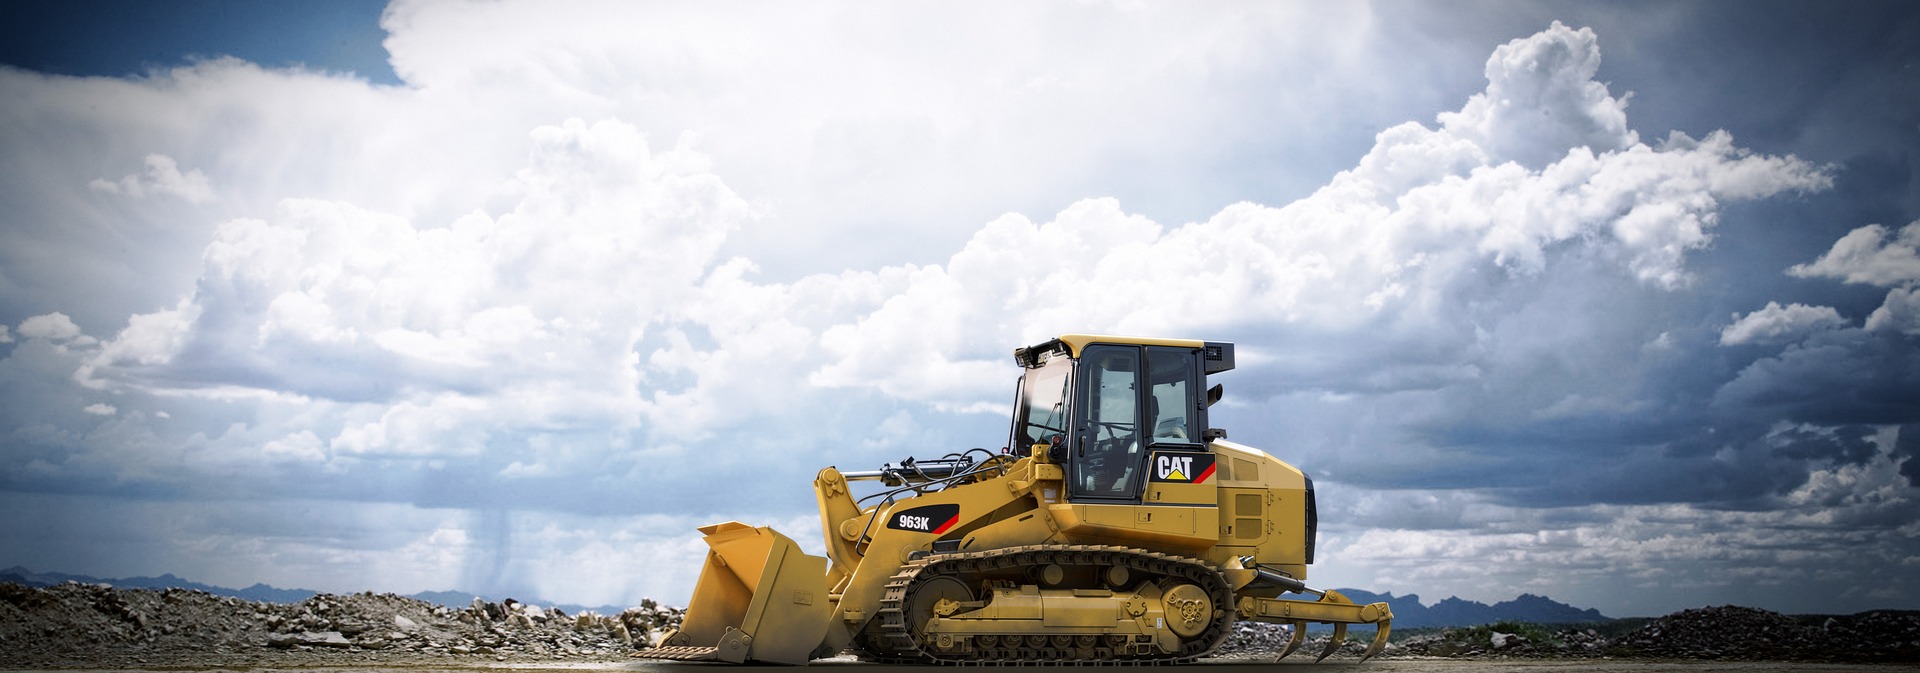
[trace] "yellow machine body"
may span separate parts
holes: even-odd
[[[828,557],[807,556],[784,534],[731,521],[701,528],[710,550],[683,625],[645,658],[797,664],[851,649],[864,658],[897,663],[1068,663],[1090,661],[1191,661],[1216,649],[1237,618],[1293,624],[1292,652],[1310,621],[1335,624],[1334,651],[1348,624],[1378,625],[1369,657],[1385,643],[1392,614],[1384,602],[1363,606],[1305,585],[1317,524],[1312,480],[1293,466],[1205,426],[1206,408],[1219,398],[1221,388],[1204,389],[1206,377],[1233,368],[1232,344],[1188,340],[1069,335],[1014,352],[1025,373],[1007,448],[996,454],[981,450],[930,461],[909,460],[870,473],[821,469],[814,483]],[[857,501],[851,481],[878,481],[890,489]],[[1314,594],[1318,600],[1281,600],[1288,592]]]

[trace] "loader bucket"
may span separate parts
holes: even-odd
[[[803,665],[823,643],[831,615],[826,582],[827,558],[804,554],[793,540],[767,527],[753,527],[735,521],[699,527],[710,549],[680,628],[668,634],[658,648],[637,653],[636,657],[741,663],[749,661]]]

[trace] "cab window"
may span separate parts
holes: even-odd
[[[1146,349],[1149,365],[1147,369],[1148,389],[1148,424],[1152,444],[1201,444],[1200,437],[1194,416],[1199,406],[1196,396],[1197,383],[1194,379],[1198,369],[1195,352],[1190,349],[1151,347]]]

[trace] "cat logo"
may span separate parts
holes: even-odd
[[[944,534],[958,523],[960,511],[958,503],[918,507],[891,514],[887,524],[887,528],[925,533]]]
[[[1215,472],[1215,455],[1206,453],[1179,453],[1157,452],[1152,455],[1153,470],[1151,474],[1151,481],[1200,484],[1206,482]]]

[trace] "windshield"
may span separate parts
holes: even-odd
[[[1025,371],[1019,423],[1014,438],[1025,446],[1048,443],[1053,435],[1064,435],[1068,426],[1066,398],[1071,362],[1068,358],[1061,357],[1050,360],[1038,368]]]

